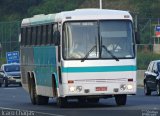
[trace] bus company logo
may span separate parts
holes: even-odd
[[[1,112],[1,116],[35,116],[35,113],[32,111],[28,111],[14,110],[2,110]]]

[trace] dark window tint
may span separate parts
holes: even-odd
[[[52,29],[53,27],[53,36],[54,34],[54,32],[58,31],[58,24],[53,24]],[[54,44],[55,43],[55,39],[54,36],[51,38],[51,44]]]
[[[51,44],[51,43],[53,36],[53,24],[49,24],[51,25],[48,25],[48,39],[47,43],[50,44]]]
[[[42,39],[41,41],[43,42],[41,43],[45,45],[46,43],[46,34],[47,36],[46,31],[46,25],[44,25],[42,29],[43,29],[42,34],[43,32]]]
[[[36,33],[36,27],[32,27],[32,43],[31,41],[32,45],[36,45],[37,34]]]
[[[41,26],[38,26],[38,27],[37,31],[38,29],[37,36],[37,45],[41,45],[41,41],[42,31]]]
[[[26,33],[26,28],[21,28],[21,45],[25,45]]]
[[[30,45],[31,43],[31,39],[32,31],[30,26],[27,30],[27,45]]]
[[[6,72],[11,72],[20,71],[20,65],[8,65],[4,66],[5,73]]]

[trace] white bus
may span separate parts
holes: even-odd
[[[126,11],[115,10],[99,9],[79,9],[71,11],[67,11],[54,14],[44,15],[39,15],[29,18],[23,19],[21,26],[21,40],[20,38],[21,46],[21,60],[22,82],[24,88],[29,92],[32,104],[47,104],[50,97],[57,98],[57,103],[59,107],[65,107],[70,99],[76,99],[83,103],[90,102],[97,103],[102,98],[108,98],[115,97],[116,105],[125,105],[127,100],[127,95],[132,95],[136,94],[136,57],[135,44],[136,44],[134,36],[132,16]]]

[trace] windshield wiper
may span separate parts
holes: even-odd
[[[84,62],[90,54],[96,47],[96,45],[92,47],[87,53],[81,61],[82,62]]]
[[[119,59],[115,56],[114,56],[112,52],[109,51],[106,47],[107,46],[102,45],[102,49],[103,47],[105,49],[107,53],[109,53],[112,57],[113,58],[117,61],[119,61]]]

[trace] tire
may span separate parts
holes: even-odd
[[[30,95],[31,101],[33,105],[37,104],[38,105],[44,105],[48,104],[49,98],[49,97],[37,95],[35,83],[36,82],[32,79],[31,85],[30,88]]]
[[[160,83],[157,83],[157,89],[156,87],[157,95],[160,96]]]
[[[57,100],[57,106],[61,108],[63,108],[67,107],[67,99],[62,97],[58,97]]]
[[[0,83],[0,87],[2,87],[2,83]]]
[[[88,98],[87,101],[91,103],[98,103],[99,102],[99,98]]]
[[[8,87],[8,80],[6,79],[4,79],[4,86],[7,87]]]
[[[30,90],[30,96],[31,102],[34,106],[36,103],[36,95],[35,82],[34,84],[33,79],[31,79]]]
[[[115,99],[116,103],[118,106],[125,105],[126,105],[127,97],[127,95],[125,94],[121,94],[123,95],[115,95]]]
[[[149,88],[149,86],[148,88],[146,83],[144,83],[144,94],[147,95],[151,95],[151,90]]]
[[[36,98],[36,104],[39,105],[44,105],[48,104],[49,98],[49,97],[37,95]]]

